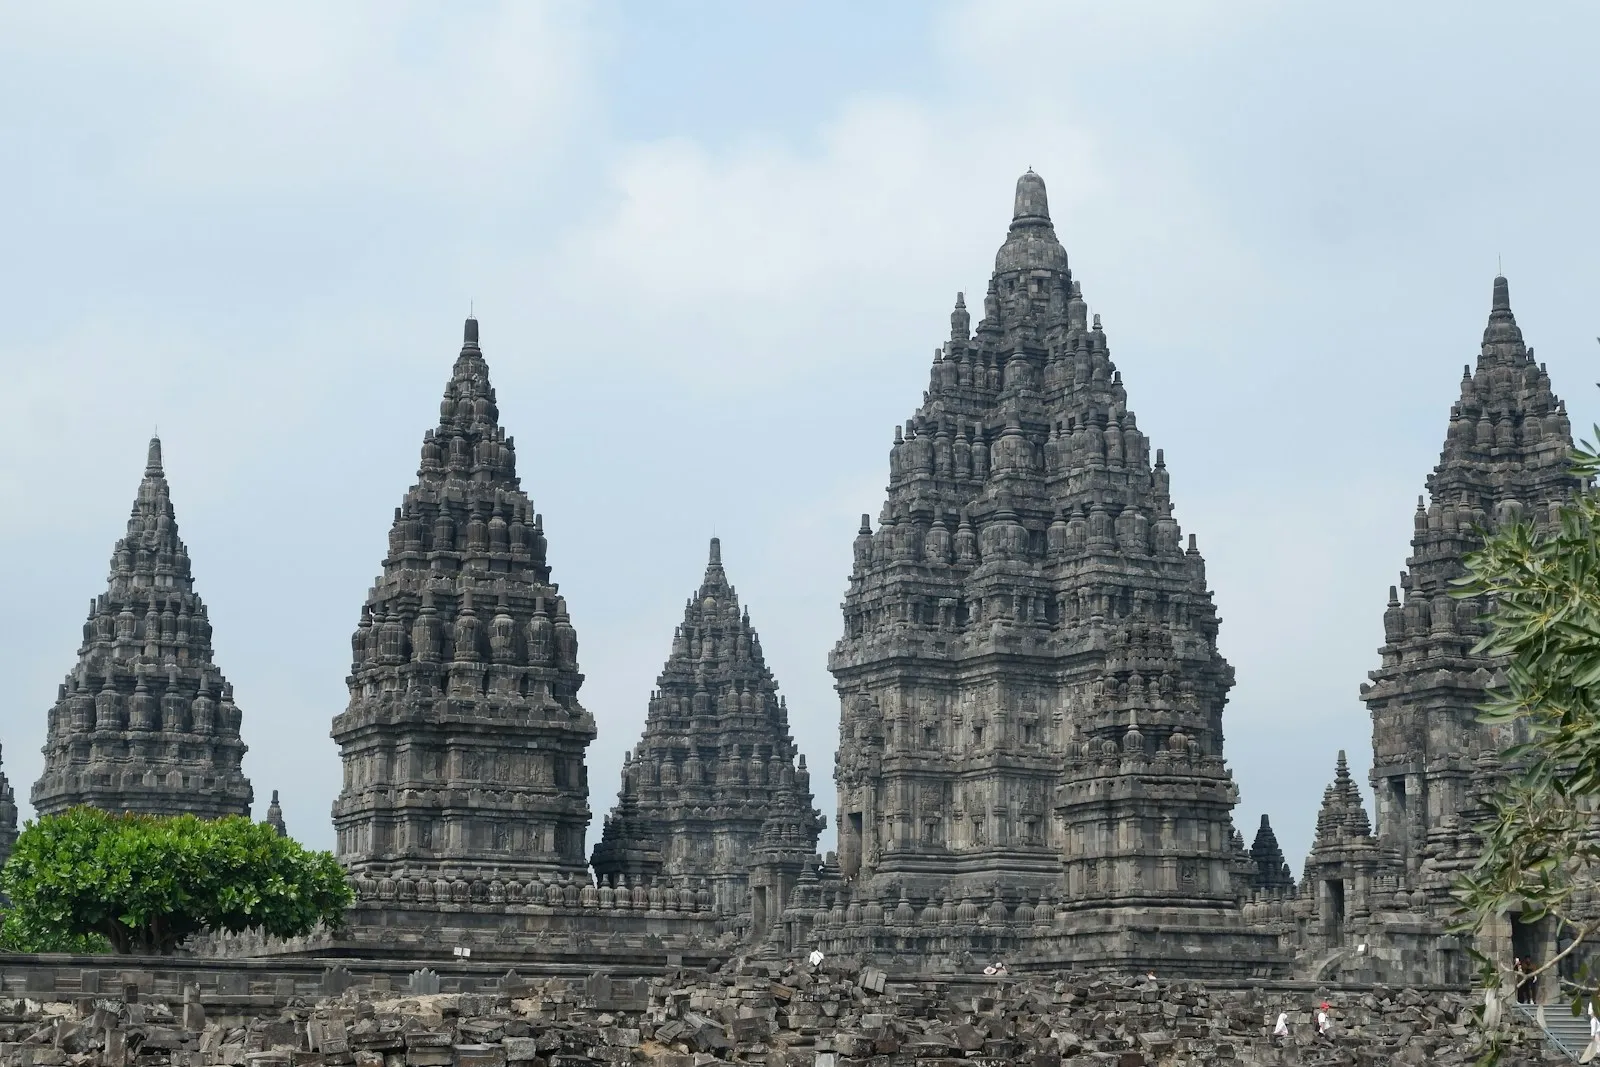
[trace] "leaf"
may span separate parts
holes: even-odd
[[[208,822],[191,815],[164,818],[138,815],[115,816],[83,807],[26,824],[0,880],[14,906],[6,921],[36,944],[66,944],[73,938],[108,936],[118,951],[171,952],[186,938],[203,930],[260,931],[282,937],[305,935],[321,923],[337,925],[354,897],[336,860],[327,852],[311,852],[267,826],[237,816]]]

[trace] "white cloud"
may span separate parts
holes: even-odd
[[[557,3],[518,3],[437,8],[419,4],[358,3],[329,5],[296,0],[290,3],[221,5],[186,3],[151,6],[87,3],[17,6],[0,11],[0,55],[13,50],[25,59],[51,55],[50,68],[95,82],[106,105],[100,115],[73,115],[85,127],[113,119],[117,175],[160,196],[262,196],[340,187],[370,193],[387,189],[424,189],[436,197],[527,181],[529,163],[557,155],[561,142],[591,114],[589,39],[578,9]],[[47,94],[36,101],[45,110],[55,106]]]

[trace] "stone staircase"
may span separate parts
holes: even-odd
[[[1584,1016],[1572,1016],[1568,1004],[1527,1005],[1518,1003],[1514,1005],[1518,1016],[1544,1032],[1551,1046],[1576,1062],[1590,1042],[1589,1020]]]

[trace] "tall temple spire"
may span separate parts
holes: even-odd
[[[1337,757],[1334,781],[1326,788],[1317,821],[1313,850],[1328,849],[1346,840],[1369,837],[1371,828],[1360,793],[1350,773],[1345,752],[1340,750]]]
[[[1170,475],[1138,425],[1097,315],[1092,320],[1050,216],[1045,182],[1030,170],[1017,181],[1010,222],[983,299],[984,316],[970,334],[963,299],[951,314],[950,340],[936,352],[923,405],[892,435],[887,496],[876,531],[863,523],[844,607],[845,632],[829,662],[842,703],[837,770],[841,875],[864,898],[905,894],[912,909],[969,893],[986,900],[998,890],[1004,907],[1057,894],[1074,918],[1055,950],[1081,960],[1204,959],[1216,975],[1238,969],[1238,947],[1146,943],[1110,931],[1147,922],[1127,909],[1164,909],[1162,921],[1242,932],[1233,872],[1242,859],[1230,815],[1237,793],[1223,760],[1221,715],[1233,673],[1216,648],[1218,622],[1198,550],[1185,551],[1169,493]],[[1108,822],[1154,826],[1181,819],[1192,843],[1176,866],[1152,834],[1104,834]]]
[[[265,822],[275,830],[280,837],[287,837],[287,830],[279,800],[278,790],[274,789],[272,793]]]
[[[1292,892],[1294,888],[1294,878],[1267,815],[1263,814],[1249,853],[1254,868],[1252,882],[1254,888],[1265,890],[1280,890]]]
[[[596,733],[593,717],[580,705],[576,633],[548,565],[542,519],[519,484],[514,443],[499,423],[496,397],[481,350],[477,320],[470,317],[440,407],[438,426],[424,433],[417,479],[396,510],[381,574],[370,591],[354,635],[348,707],[332,724],[345,766],[345,785],[333,808],[339,857],[360,877],[380,878],[398,870],[443,872],[471,881],[573,875],[584,870],[583,845],[589,817],[585,751]]]
[[[249,813],[253,790],[242,772],[240,714],[230,686],[212,661],[211,627],[204,604],[195,593],[188,552],[181,540],[163,467],[160,438],[152,438],[125,534],[113,549],[107,590],[91,603],[76,666],[62,685],[48,717],[44,772],[33,788],[33,803],[39,814],[53,814],[77,805],[154,814],[194,813],[206,817]]]
[[[1510,309],[1510,284],[1504,277],[1494,278],[1494,297],[1490,305],[1490,321],[1483,329],[1483,352],[1477,358],[1499,357],[1518,354],[1518,350],[1522,349],[1522,330],[1517,329],[1517,319]]]
[[[606,821],[601,841],[593,851],[593,867],[601,877],[651,878],[663,874],[674,881],[708,879],[718,910],[730,915],[749,908],[750,861],[768,823],[794,829],[813,851],[824,821],[813,805],[808,772],[790,734],[787,710],[762,653],[760,640],[723,568],[720,539],[712,538],[703,579],[687,605],[648,708],[643,735],[625,765],[618,804]]]
[[[3,868],[15,843],[18,833],[18,812],[13,789],[6,775],[0,769],[0,868]]]
[[[1020,225],[1050,224],[1050,218],[1046,188],[1042,179],[1030,168],[1018,180],[1015,193],[1013,219],[1010,229],[1015,230]]]
[[[1385,610],[1381,663],[1361,692],[1372,716],[1377,836],[1385,847],[1399,854],[1410,877],[1418,876],[1427,857],[1466,856],[1474,849],[1470,829],[1476,755],[1501,749],[1509,740],[1478,722],[1475,712],[1498,664],[1472,650],[1483,633],[1481,602],[1454,598],[1453,582],[1465,573],[1464,556],[1482,546],[1484,532],[1521,517],[1543,527],[1579,487],[1568,468],[1573,442],[1565,406],[1553,392],[1550,376],[1527,346],[1512,311],[1507,279],[1494,278],[1490,308],[1475,366],[1468,367],[1452,410],[1439,462],[1426,479],[1427,494],[1413,514],[1412,553]],[[1440,907],[1449,905],[1441,888]]]
[[[1070,284],[1066,253],[1057,236],[1049,213],[1047,192],[1042,178],[1030,170],[1018,179],[1015,192],[1013,217],[1005,240],[997,254],[993,286],[1002,303],[1008,303],[1022,272],[1049,271],[1049,281],[1058,277]],[[1049,296],[1048,284],[1040,286],[1040,277],[1029,276],[1029,291]]]

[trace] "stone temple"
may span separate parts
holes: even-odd
[[[542,521],[517,478],[514,442],[501,426],[475,319],[468,319],[464,342],[441,404],[439,426],[424,435],[418,478],[395,513],[382,573],[369,595],[354,636],[349,705],[332,726],[344,766],[344,786],[332,809],[339,857],[353,872],[379,874],[399,870],[574,874],[584,870],[583,839],[589,817],[585,752],[597,729],[580,702],[576,635],[547,563]]]
[[[350,871],[360,898],[344,941],[368,952],[412,952],[443,941],[465,947],[482,937],[503,950],[522,942],[551,948],[551,930],[626,930],[637,936],[702,935],[710,904],[688,886],[658,886],[606,887],[603,893],[590,883],[583,843],[590,818],[585,751],[597,733],[594,718],[579,702],[578,639],[548,563],[543,522],[517,476],[515,443],[502,426],[475,320],[470,317],[440,408],[438,426],[424,433],[417,479],[395,512],[381,574],[369,594],[353,637],[348,707],[332,722],[344,769],[344,787],[332,806],[338,857]],[[651,893],[677,920],[643,921]],[[628,899],[626,913],[616,920],[618,893]]]
[[[762,655],[760,640],[723,569],[720,540],[713,538],[703,581],[688,602],[648,709],[643,736],[625,763],[621,793],[593,854],[593,868],[600,878],[653,879],[660,875],[708,882],[715,909],[731,916],[753,911],[749,865],[779,800],[804,827],[807,854],[814,854],[824,819],[814,808],[805,757],[799,754],[789,731],[787,708]]]
[[[1379,666],[1360,690],[1372,716],[1376,826],[1369,819],[1342,752],[1319,815],[1316,836],[1299,889],[1264,889],[1246,912],[1278,934],[1306,972],[1385,981],[1465,982],[1473,969],[1467,946],[1448,934],[1453,879],[1472,866],[1479,852],[1473,826],[1487,814],[1486,799],[1500,772],[1499,754],[1516,739],[1478,721],[1476,709],[1499,678],[1499,663],[1471,650],[1485,632],[1481,601],[1451,597],[1451,581],[1465,574],[1464,557],[1482,544],[1484,533],[1519,518],[1545,529],[1580,486],[1567,469],[1573,445],[1566,407],[1554,394],[1548,372],[1527,346],[1512,311],[1507,280],[1497,276],[1475,365],[1464,368],[1460,399],[1452,406],[1442,453],[1415,511],[1411,556],[1397,586],[1390,586]],[[1513,914],[1487,951],[1541,960],[1552,958],[1563,935],[1547,922],[1524,924]]]
[[[840,950],[870,951],[907,942],[891,914],[915,919],[914,955],[956,957],[982,949],[1082,965],[1171,968],[1180,962],[1193,974],[1237,974],[1274,966],[1266,946],[1243,929],[1238,876],[1251,862],[1230,818],[1238,794],[1222,755],[1222,710],[1234,675],[1215,647],[1219,624],[1193,534],[1186,545],[1174,518],[1168,467],[1138,426],[1098,316],[1092,318],[1049,215],[1045,185],[1031,170],[1017,182],[1013,215],[975,325],[959,295],[921,407],[894,437],[886,502],[875,531],[864,515],[844,607],[845,631],[829,662],[843,706],[837,767],[840,880],[863,914],[862,933],[832,939]]]
[[[107,590],[91,602],[77,661],[48,714],[44,769],[31,794],[39,814],[54,814],[79,805],[159,815],[190,812],[205,817],[249,814],[253,792],[242,772],[241,714],[230,686],[213,661],[212,630],[205,606],[195,591],[189,555],[179,536],[158,439],[151,439],[144,473],[124,535],[114,547]]]
[[[1523,518],[1545,528],[1580,487],[1567,468],[1573,442],[1564,404],[1553,394],[1548,373],[1526,346],[1511,309],[1507,280],[1501,276],[1494,281],[1492,306],[1476,368],[1464,368],[1459,401],[1453,407],[1440,463],[1427,480],[1428,499],[1418,498],[1411,557],[1398,589],[1391,587],[1384,619],[1385,639],[1380,665],[1361,694],[1372,714],[1375,763],[1370,778],[1377,798],[1378,841],[1397,855],[1408,876],[1416,879],[1451,863],[1462,846],[1472,851],[1470,831],[1460,817],[1469,810],[1480,758],[1493,758],[1514,740],[1476,722],[1472,710],[1495,679],[1496,664],[1470,651],[1485,630],[1477,620],[1485,605],[1450,597],[1451,582],[1465,573],[1462,557],[1482,544],[1481,531]]]
[[[0,770],[0,867],[3,867],[11,852],[17,837],[17,817],[18,813],[13,789],[7,777]]]
[[[436,959],[453,947],[526,967],[663,969],[738,953],[843,955],[901,973],[968,972],[998,958],[1019,970],[1091,970],[1198,978],[1466,984],[1472,948],[1545,960],[1571,941],[1547,922],[1513,915],[1479,947],[1449,934],[1451,881],[1477,857],[1475,832],[1510,738],[1475,721],[1502,665],[1474,652],[1485,605],[1449,595],[1484,532],[1521,517],[1543,527],[1576,490],[1568,415],[1514,319],[1505,278],[1494,279],[1488,324],[1417,511],[1410,559],[1388,598],[1379,665],[1360,692],[1373,718],[1375,818],[1342,751],[1336,755],[1299,880],[1263,814],[1248,848],[1233,819],[1238,796],[1223,750],[1223,715],[1234,672],[1217,650],[1219,621],[1195,538],[1176,524],[1168,464],[1139,428],[1099,317],[1091,315],[1050,216],[1043,179],[1023,175],[977,321],[959,294],[920,406],[894,434],[885,500],[876,522],[863,515],[830,664],[840,701],[836,853],[816,854],[824,821],[758,636],[724,569],[718,540],[686,608],[591,856],[587,749],[598,727],[581,702],[577,636],[549,565],[543,523],[519,480],[514,444],[503,427],[472,318],[353,637],[347,708],[332,721],[345,778],[332,812],[338,851],[358,896],[347,927],[290,944],[216,938],[207,952]],[[52,707],[36,808],[248,813],[237,706],[211,655],[210,628],[174,518],[155,441],[107,591],[92,603],[78,662]],[[15,839],[15,801],[0,775],[0,852]],[[286,833],[275,793],[266,821]]]

